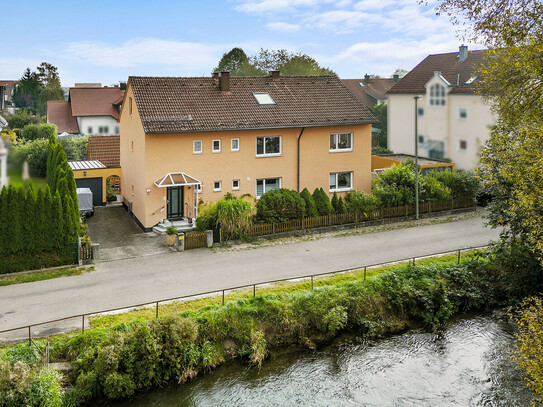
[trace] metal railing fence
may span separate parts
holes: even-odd
[[[253,288],[253,297],[256,297],[256,287],[264,285],[283,282],[310,279],[312,291],[314,286],[314,278],[319,277],[350,272],[364,269],[363,281],[366,280],[367,269],[387,265],[405,262],[416,264],[416,260],[440,256],[454,253],[458,253],[458,264],[460,264],[461,256],[461,252],[469,251],[479,249],[487,248],[491,245],[483,245],[458,249],[399,259],[344,269],[279,279],[263,281],[247,284],[185,295],[125,306],[73,315],[65,317],[4,330],[0,330],[0,334],[11,332],[19,330],[28,329],[28,340],[29,344],[35,344],[33,340],[31,331],[32,327],[64,321],[71,319],[77,319],[81,318],[81,332],[84,333],[85,329],[85,319],[86,317],[126,310],[128,311],[137,308],[153,305],[156,310],[156,319],[159,315],[159,304],[179,300],[183,300],[216,294],[219,295],[222,293],[222,306],[225,302],[225,292],[247,288]]]

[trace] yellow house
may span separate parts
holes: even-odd
[[[161,221],[196,217],[198,199],[215,202],[229,192],[237,196],[248,194],[258,199],[263,193],[276,188],[285,188],[298,190],[322,187],[329,193],[343,193],[353,189],[371,192],[371,124],[376,120],[335,76],[309,77],[283,77],[276,70],[266,77],[230,77],[228,72],[200,78],[129,77],[120,115],[121,186],[126,206],[143,229],[148,230]]]

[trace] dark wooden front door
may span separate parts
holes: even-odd
[[[183,187],[167,187],[167,219],[181,219],[184,215],[183,211],[184,207],[184,198]]]

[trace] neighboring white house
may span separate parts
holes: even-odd
[[[119,113],[124,91],[116,87],[101,87],[91,86],[87,87],[77,86],[69,89],[69,101],[50,101],[47,105],[47,122],[57,125],[58,133],[89,135],[116,135],[120,134],[120,130],[118,121]]]
[[[388,148],[397,153],[415,154],[415,96],[421,96],[417,103],[419,155],[439,159],[447,158],[452,160],[458,169],[472,170],[478,166],[481,148],[489,137],[494,120],[489,108],[475,92],[475,65],[483,61],[483,51],[468,51],[467,46],[461,46],[458,53],[430,55],[426,58],[387,92],[388,100]]]

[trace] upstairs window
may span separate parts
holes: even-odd
[[[236,139],[231,139],[231,151],[235,152],[238,151],[239,151],[239,139],[235,138]]]
[[[269,137],[257,137],[256,150],[256,156],[277,156],[281,154],[281,136],[271,136]]]
[[[459,111],[459,120],[466,120],[468,115],[467,113],[467,109],[465,108],[460,108]]]
[[[212,145],[212,152],[215,153],[220,153],[221,151],[221,140],[219,139],[215,140],[213,140]]]
[[[445,87],[439,84],[436,83],[430,86],[430,97],[429,101],[431,106],[445,106],[446,96],[446,94]]]
[[[193,153],[196,154],[202,154],[202,140],[194,140],[193,143]]]
[[[352,151],[352,133],[348,132],[349,133],[334,133],[330,134],[330,152],[347,151]]]

